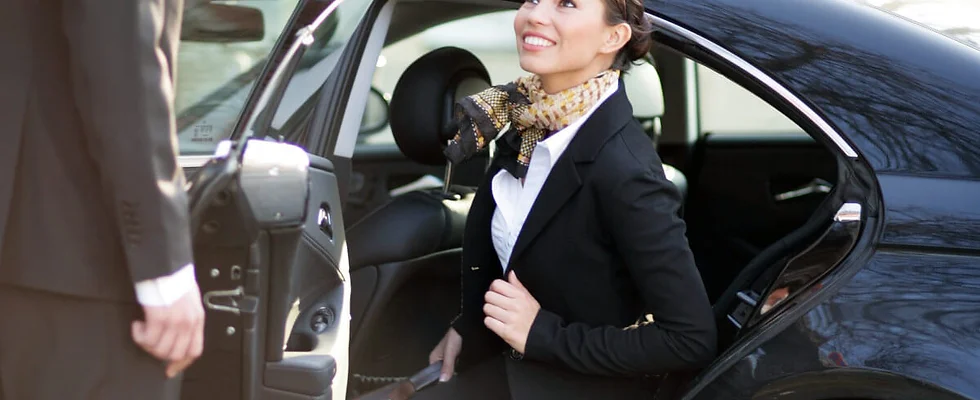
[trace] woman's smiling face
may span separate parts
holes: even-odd
[[[545,91],[552,93],[578,85],[610,67],[618,51],[629,40],[630,28],[624,24],[611,26],[606,23],[606,6],[603,0],[526,0],[515,16],[514,27],[522,69],[541,76]]]

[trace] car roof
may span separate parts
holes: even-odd
[[[675,23],[717,44],[758,68],[802,98],[821,114],[857,148],[859,153],[876,171],[957,177],[980,177],[980,77],[980,51],[927,28],[873,7],[848,0],[645,0],[646,9],[656,16]]]

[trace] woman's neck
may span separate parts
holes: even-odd
[[[609,68],[590,66],[579,70],[561,72],[549,74],[539,74],[543,91],[548,94],[554,94],[580,85],[584,83],[598,75]]]

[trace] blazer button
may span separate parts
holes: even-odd
[[[508,355],[512,360],[519,361],[523,359],[523,354],[522,354],[515,349],[511,348],[507,353],[508,353]]]

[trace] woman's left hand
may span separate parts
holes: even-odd
[[[526,342],[532,325],[540,309],[540,305],[517,278],[515,273],[511,270],[506,281],[499,279],[494,281],[485,295],[484,311],[487,316],[484,320],[485,325],[517,351],[524,355]]]

